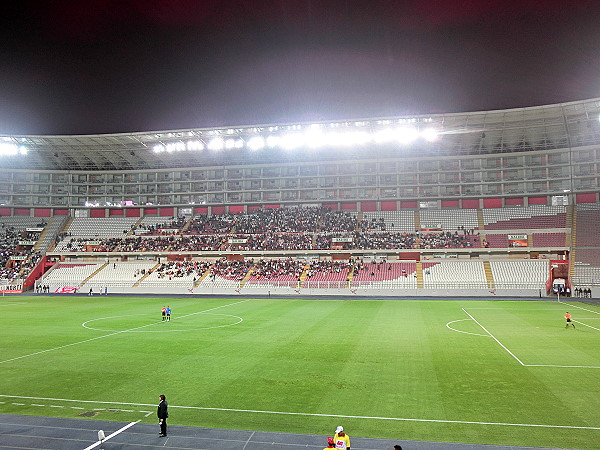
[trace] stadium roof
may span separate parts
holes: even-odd
[[[600,98],[581,101],[516,109],[418,116],[390,117],[345,121],[258,125],[239,127],[204,128],[117,134],[45,136],[0,136],[0,167],[7,169],[68,170],[104,171],[109,170],[139,170],[300,161],[340,159],[340,148],[344,149],[346,159],[365,159],[395,157],[400,151],[407,156],[453,156],[521,152],[541,150],[563,149],[600,144]]]

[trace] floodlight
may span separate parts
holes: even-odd
[[[437,131],[435,129],[431,128],[426,128],[426,129],[422,131],[421,135],[425,140],[429,142],[433,142],[437,140],[438,136],[439,136]]]
[[[222,138],[213,138],[208,144],[208,149],[213,150],[221,150],[225,147],[225,143]]]
[[[184,143],[180,141],[176,141],[178,142],[174,142],[166,144],[165,149],[168,153],[171,153],[175,151],[180,151],[185,150],[186,147]]]
[[[272,136],[268,136],[266,140],[266,145],[271,148],[275,147],[279,144],[280,140],[279,136],[278,136],[270,135]]]
[[[281,136],[279,145],[284,149],[289,150],[295,149],[300,147],[304,145],[305,139],[303,135],[299,133],[292,133]]]
[[[187,142],[187,150],[202,150],[204,149],[204,145],[202,141],[196,140],[191,140]]]
[[[373,138],[375,142],[380,144],[385,143],[392,142],[395,138],[395,133],[393,129],[391,128],[387,128],[376,131]]]
[[[364,145],[368,143],[372,140],[372,138],[369,132],[365,131],[357,131],[352,133],[351,132],[351,136],[352,144],[357,145]]]
[[[247,147],[251,150],[259,150],[265,147],[265,139],[261,136],[254,136],[249,139],[247,143]]]
[[[154,154],[155,153],[160,153],[164,151],[164,146],[160,144],[158,144],[153,147]]]
[[[309,131],[305,134],[304,139],[306,146],[310,148],[316,148],[327,144],[327,135],[321,132],[318,128],[314,128]]]
[[[23,146],[20,146],[19,148],[19,152],[21,155],[25,155],[29,152],[28,151],[27,147]]]
[[[402,144],[408,144],[414,142],[418,138],[418,134],[417,130],[411,127],[403,127],[396,130],[396,139]]]
[[[18,153],[18,149],[17,145],[7,142],[3,142],[5,143],[0,143],[0,155],[15,155]]]

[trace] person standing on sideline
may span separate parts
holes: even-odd
[[[402,447],[399,445],[394,445],[394,450],[402,450]]]
[[[322,450],[325,450],[335,448],[335,446],[334,439],[332,437],[328,437],[328,445],[327,447]]]
[[[167,306],[166,311],[166,315],[167,319],[165,320],[170,321],[171,315],[171,310],[170,306]]]
[[[335,448],[337,449],[350,450],[350,440],[349,435],[345,434],[344,430],[342,426],[337,426],[334,437]]]
[[[571,316],[569,312],[566,312],[565,317],[566,321],[566,325],[565,328],[569,328],[568,327],[570,323],[575,329],[575,326],[571,319]]]
[[[166,319],[166,308],[164,305],[162,309],[161,308],[162,321],[165,321]]]
[[[159,420],[160,428],[160,432],[159,437],[167,437],[167,429],[168,407],[168,403],[164,394],[162,394],[158,397],[160,401],[157,410],[157,415]]]

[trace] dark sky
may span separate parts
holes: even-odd
[[[600,97],[600,0],[462,0],[363,1],[339,0],[252,0],[240,1],[143,0],[19,1],[4,5],[0,17],[0,134],[89,134],[288,122],[484,110],[537,105]]]

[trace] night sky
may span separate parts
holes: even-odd
[[[357,1],[327,0],[250,0],[242,1],[140,0],[24,1],[4,5],[0,17],[0,134],[93,134],[160,130],[486,110],[530,106],[600,97],[600,1],[468,0]]]

